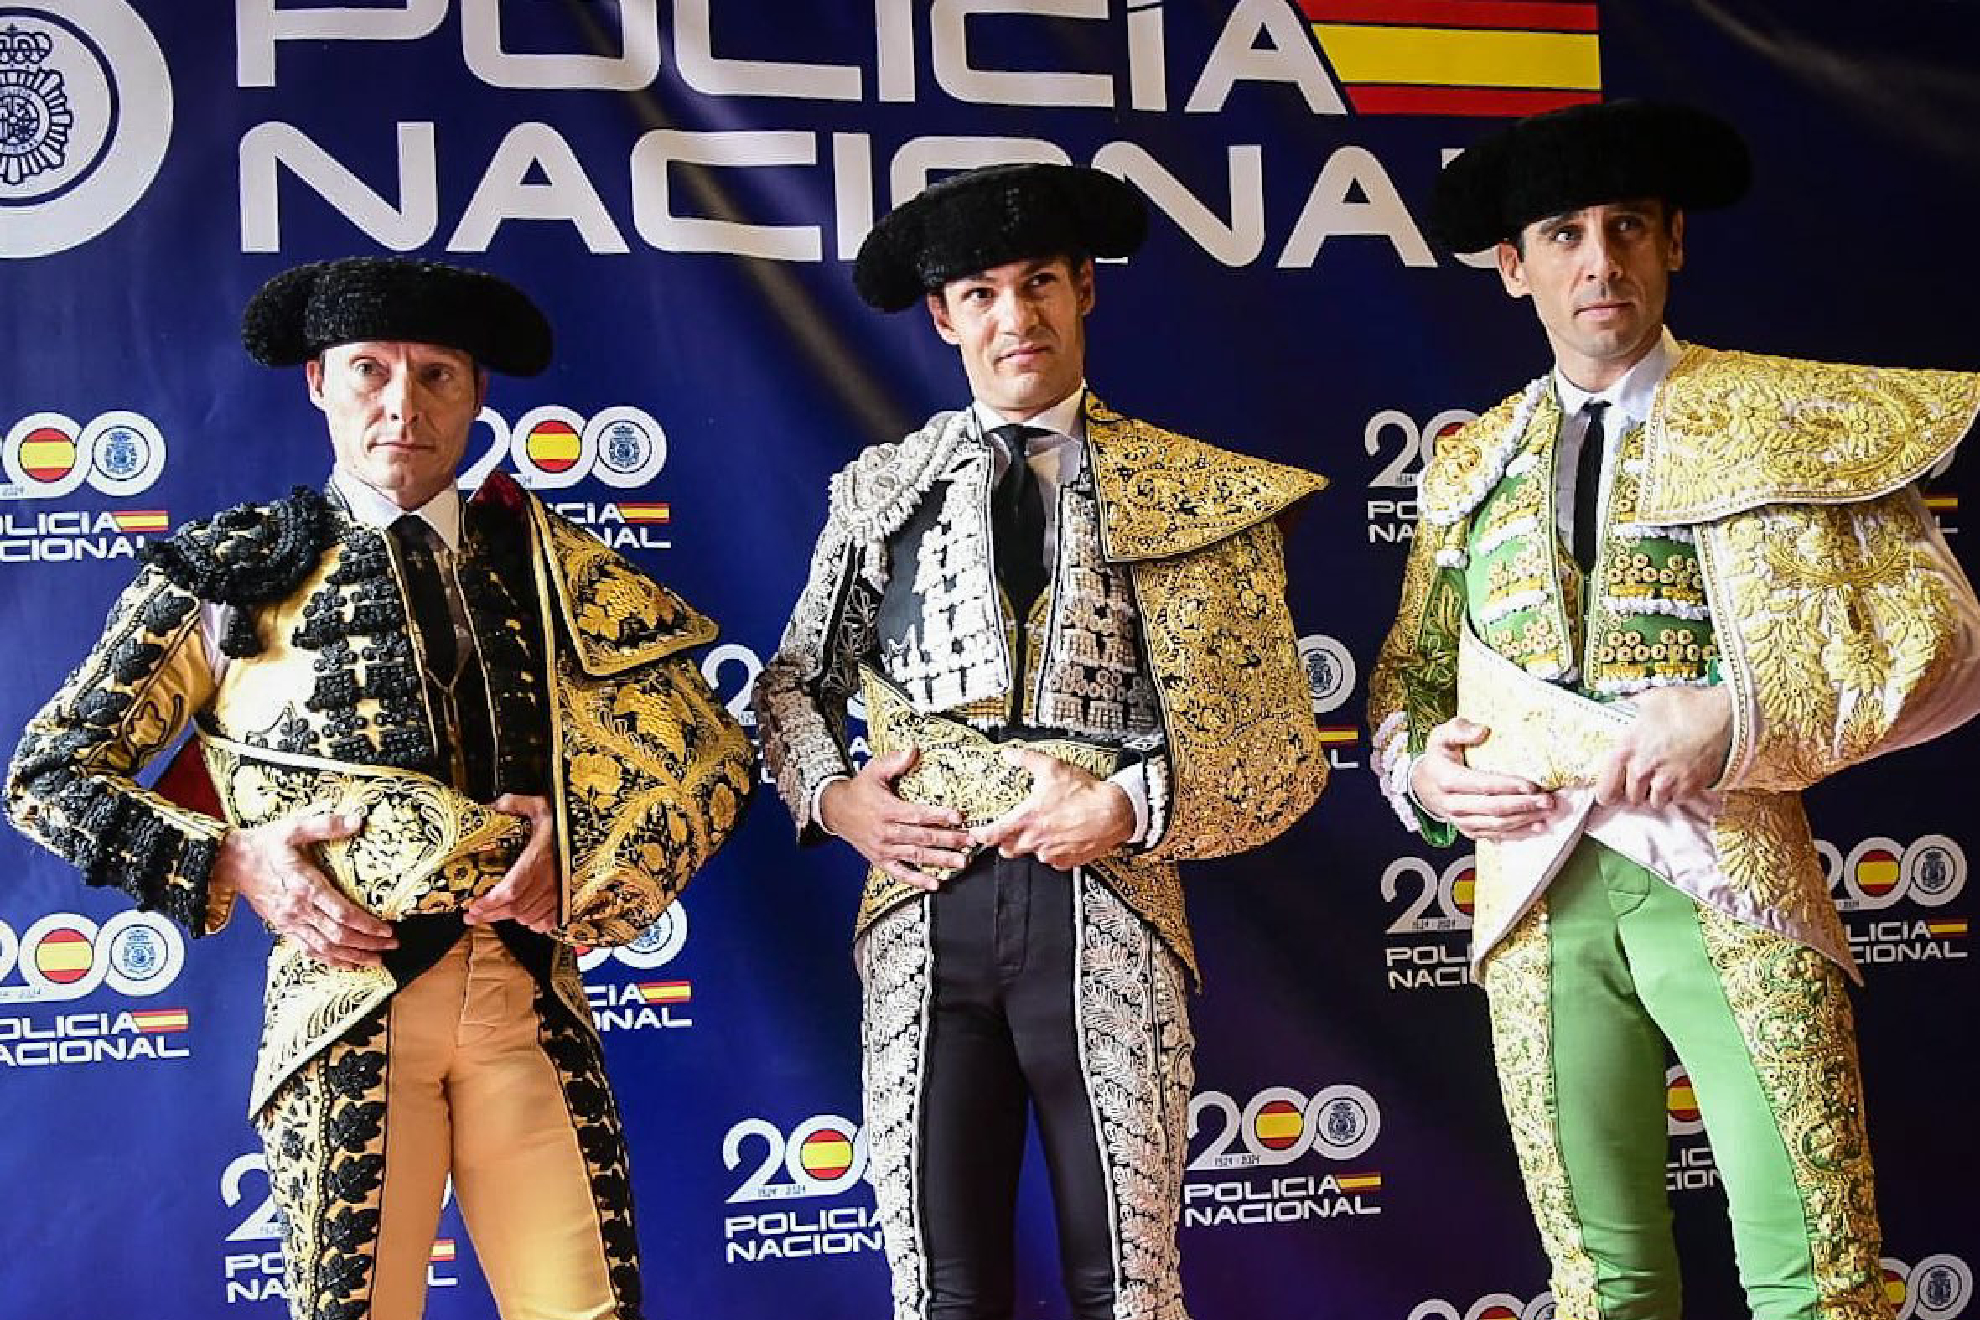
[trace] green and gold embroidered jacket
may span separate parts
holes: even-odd
[[[425,772],[436,764],[436,724],[401,570],[388,538],[309,490],[284,500],[231,510],[163,541],[113,608],[100,641],[29,725],[8,772],[6,806],[17,827],[79,866],[89,884],[117,886],[201,936],[226,924],[234,896],[210,878],[216,845],[229,823],[247,827],[307,809],[363,812],[364,830],[319,852],[327,874],[355,901],[387,919],[456,911],[498,881],[527,837],[523,821],[489,811]],[[495,732],[495,791],[544,792],[556,810],[566,892],[550,983],[579,1023],[590,1021],[571,943],[623,943],[655,920],[737,821],[753,782],[749,743],[684,651],[714,638],[714,624],[503,477],[492,478],[464,513],[460,573]],[[385,969],[331,969],[283,939],[271,951],[265,1028],[251,1107],[258,1111],[286,1076],[395,990]],[[195,723],[225,820],[187,808],[137,784],[139,769]],[[230,606],[223,669],[208,655],[199,626],[202,604]]]
[[[1724,682],[1731,690],[1734,736],[1711,829],[1712,874],[1672,880],[1727,914],[1800,940],[1854,971],[1798,792],[1848,765],[1936,736],[1980,710],[1980,607],[1913,484],[1951,451],[1980,411],[1980,375],[1832,365],[1687,346],[1658,390],[1647,423],[1619,446],[1592,590],[1583,599],[1553,526],[1552,461],[1561,418],[1547,376],[1442,442],[1425,474],[1399,613],[1369,679],[1376,768],[1392,801],[1405,802],[1403,776],[1433,727],[1459,713],[1505,730],[1489,762],[1555,788],[1589,784],[1617,726],[1575,693],[1607,699],[1663,682]],[[1551,870],[1496,843],[1480,842],[1473,957],[1480,960],[1543,889]],[[1452,843],[1450,826],[1408,811],[1430,842]]]
[[[778,650],[758,678],[755,701],[766,761],[805,841],[817,839],[810,806],[828,778],[852,773],[845,722],[850,697],[866,684],[870,741],[878,748],[913,742],[931,765],[898,788],[986,820],[1024,795],[981,732],[1023,728],[1044,750],[1101,775],[1131,757],[1149,767],[1151,824],[1145,845],[1101,860],[1092,867],[1196,970],[1176,861],[1238,853],[1275,837],[1313,804],[1328,772],[1288,611],[1278,516],[1325,484],[1314,474],[1232,453],[1116,413],[1089,394],[1085,402],[1086,472],[1061,490],[1059,552],[1051,584],[1026,623],[1028,662],[1014,675],[1016,625],[996,585],[989,536],[990,457],[964,412],[942,413],[899,443],[872,447],[832,479],[829,517],[813,553],[809,576]],[[870,871],[856,929],[921,892]]]

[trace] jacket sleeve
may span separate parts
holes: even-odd
[[[825,836],[811,815],[819,792],[830,779],[853,774],[846,731],[847,706],[859,682],[858,663],[873,645],[880,591],[860,573],[862,551],[828,523],[814,550],[807,579],[776,653],[767,661],[756,682],[753,703],[765,761],[803,843],[820,842]]]
[[[1765,506],[1699,529],[1723,674],[1733,693],[1734,731],[1723,788],[1798,791],[1846,767],[1936,737],[1980,712],[1980,605],[1915,487],[1849,504]]]
[[[1464,582],[1458,555],[1467,535],[1464,522],[1445,529],[1420,518],[1407,560],[1398,614],[1379,651],[1369,681],[1369,723],[1373,732],[1371,764],[1381,791],[1405,825],[1436,846],[1450,846],[1458,838],[1454,827],[1425,813],[1408,790],[1411,762],[1424,749],[1430,731],[1456,714],[1458,645],[1466,608]]]
[[[209,877],[225,822],[178,806],[137,784],[133,776],[145,763],[175,741],[214,693],[213,671],[201,637],[199,600],[150,567],[115,602],[99,642],[27,727],[9,768],[5,807],[19,830],[77,866],[88,884],[123,888],[145,909],[161,911],[198,936],[223,926],[231,906],[231,893],[210,892]]]

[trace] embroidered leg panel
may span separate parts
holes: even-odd
[[[386,1054],[385,1007],[380,1007],[290,1077],[264,1108],[257,1121],[265,1146],[271,1193],[283,1216],[287,1290],[293,1320],[362,1320],[368,1314],[383,1189]]]
[[[643,1292],[627,1151],[623,1129],[596,1035],[570,1016],[560,1001],[538,985],[535,1004],[541,1046],[560,1076],[567,1109],[592,1190],[617,1320],[643,1320]]]
[[[1738,921],[1711,908],[1699,908],[1702,935],[1786,1147],[1807,1225],[1820,1320],[1891,1320],[1894,1310],[1882,1284],[1881,1243],[1852,1015],[1842,972],[1829,960],[1809,948]]]
[[[1116,1259],[1115,1320],[1188,1320],[1180,1283],[1177,1233],[1187,1145],[1187,1110],[1193,1086],[1193,1036],[1187,1015],[1187,989],[1181,965],[1143,921],[1101,882],[1076,871],[1078,942],[1075,1000],[1082,1064],[1093,1106],[1093,1117],[1112,1202]]]
[[[1596,1267],[1583,1242],[1559,1142],[1551,1035],[1551,951],[1545,901],[1520,921],[1487,958],[1480,977],[1488,995],[1495,1059],[1503,1101],[1529,1204],[1552,1268],[1551,1286],[1560,1320],[1603,1320],[1596,1284]]]
[[[873,1189],[892,1281],[893,1320],[923,1320],[929,1304],[928,1263],[920,1209],[919,1136],[927,1059],[929,1002],[932,988],[931,914],[926,898],[917,898],[884,915],[860,938],[855,951],[862,981],[862,1077],[865,1133],[869,1152],[868,1179]]]

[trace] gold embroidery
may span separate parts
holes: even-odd
[[[1859,500],[1891,492],[1923,475],[1965,435],[1980,408],[1980,373],[1888,369],[1804,361],[1688,346],[1657,394],[1649,422],[1639,515],[1644,521],[1666,524],[1707,521],[1769,503]]]
[[[1234,453],[1114,412],[1089,392],[1084,412],[1096,490],[1103,510],[1102,543],[1110,562],[1165,558],[1203,549],[1271,518],[1326,487],[1326,480],[1315,473]]]
[[[317,812],[358,816],[364,823],[356,835],[318,845],[317,852],[326,875],[345,896],[374,915],[391,922],[415,915],[458,911],[497,883],[528,838],[528,824],[519,817],[494,812],[427,776],[381,768],[293,763],[258,756],[254,748],[207,736],[202,746],[212,780],[233,825],[248,829],[295,814]]]
[[[958,719],[916,712],[900,692],[871,671],[865,671],[869,747],[878,756],[912,745],[921,751],[916,765],[896,782],[897,792],[909,801],[955,807],[971,826],[987,822],[1017,806],[1029,791],[1032,775],[1001,755],[1007,747],[1036,750],[1103,778],[1118,768],[1120,754],[1108,748],[1071,739],[993,742]],[[1117,855],[1098,860],[1088,867],[1154,928],[1193,974],[1197,973],[1179,876],[1173,864],[1149,860],[1145,855]],[[919,896],[922,892],[872,867],[863,890],[855,931],[863,934],[892,909]]]
[[[1798,794],[1736,791],[1726,794],[1724,809],[1713,823],[1713,844],[1719,867],[1727,881],[1727,897],[1714,903],[1742,920],[1774,930],[1811,947],[1855,976],[1855,964]]]
[[[1176,786],[1168,827],[1149,857],[1155,861],[1222,856],[1257,846],[1284,831],[1312,805],[1326,785],[1328,767],[1312,714],[1310,686],[1298,655],[1285,596],[1285,573],[1278,532],[1269,520],[1200,552],[1135,564],[1134,579],[1146,626],[1144,638],[1164,710],[1173,778]]]
[[[1597,1291],[1595,1265],[1584,1244],[1558,1140],[1558,1111],[1552,1054],[1551,947],[1545,902],[1535,907],[1487,957],[1480,970],[1480,982],[1487,991],[1496,1066],[1503,1101],[1529,1204],[1552,1267],[1551,1286],[1558,1314],[1578,1320],[1600,1320],[1602,1309]]]
[[[1729,682],[1761,712],[1757,730],[1743,718],[1748,701],[1736,701],[1735,743],[1726,782],[1744,787],[1798,790],[1877,752],[1911,702],[1938,686],[1956,657],[1961,601],[1971,602],[1970,589],[1952,577],[1933,553],[1928,513],[1908,491],[1847,506],[1797,506],[1761,509],[1699,529],[1699,549],[1714,601],[1719,601],[1718,638]]]
[[[1888,1320],[1892,1313],[1879,1257],[1880,1239],[1852,1016],[1841,972],[1816,952],[1702,906],[1698,917],[1705,944],[1783,1140],[1807,1226],[1819,1320]]]

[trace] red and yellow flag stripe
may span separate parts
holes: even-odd
[[[147,1033],[160,1033],[186,1031],[190,1024],[189,1010],[182,1008],[135,1010],[130,1013],[132,1021],[140,1031]]]
[[[689,1002],[692,994],[692,982],[683,980],[637,983],[637,989],[647,1004],[672,1004]]]
[[[1601,100],[1598,6],[1586,0],[1299,0],[1299,8],[1357,113],[1514,117]]]

